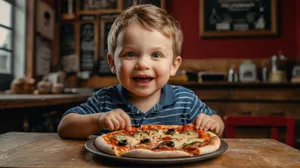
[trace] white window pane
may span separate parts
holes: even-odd
[[[0,73],[5,73],[10,74],[11,72],[11,53],[3,50],[0,50]]]
[[[10,27],[11,27],[12,16],[11,15],[12,5],[3,0],[0,0],[0,24]]]
[[[11,30],[1,27],[0,28],[0,48],[11,49],[11,37],[12,39],[11,35],[12,37],[11,33]]]

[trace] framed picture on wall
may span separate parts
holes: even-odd
[[[199,0],[199,30],[201,38],[226,37],[244,37],[275,36],[279,34],[278,25],[278,4],[277,0],[237,0],[233,1],[221,0]]]
[[[80,2],[80,9],[79,14],[96,14],[113,13],[118,13],[122,12],[122,0],[76,0]]]

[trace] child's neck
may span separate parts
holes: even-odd
[[[160,99],[161,95],[161,90],[160,90],[156,92],[151,95],[150,95],[146,97],[142,97],[134,95],[130,95],[130,99],[129,97],[131,103],[142,112],[144,112],[144,113],[151,109]]]

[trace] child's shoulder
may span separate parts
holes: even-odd
[[[117,90],[117,85],[113,86],[111,86],[103,88],[97,89],[94,93],[94,95],[99,95],[97,96],[101,95],[106,94],[104,95],[111,94],[112,94],[116,92]]]
[[[177,95],[181,93],[182,94],[186,93],[189,94],[194,94],[194,92],[190,89],[187,88],[183,86],[177,85],[170,85],[170,86],[173,90],[174,94]]]

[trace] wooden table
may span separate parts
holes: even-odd
[[[86,150],[84,146],[85,140],[66,140],[60,139],[56,133],[31,133],[11,132],[0,135],[0,167],[81,167],[160,167],[164,167],[161,165],[156,166],[152,165],[128,165],[123,163],[109,162],[102,158],[93,154]],[[278,167],[291,168],[300,167],[300,151],[277,141],[270,139],[223,139],[228,143],[229,147],[227,151],[218,157],[208,160],[186,164],[173,165],[169,165],[166,167],[185,168],[201,167],[204,168],[208,167],[219,168],[230,168],[234,167],[245,168],[280,168]]]

